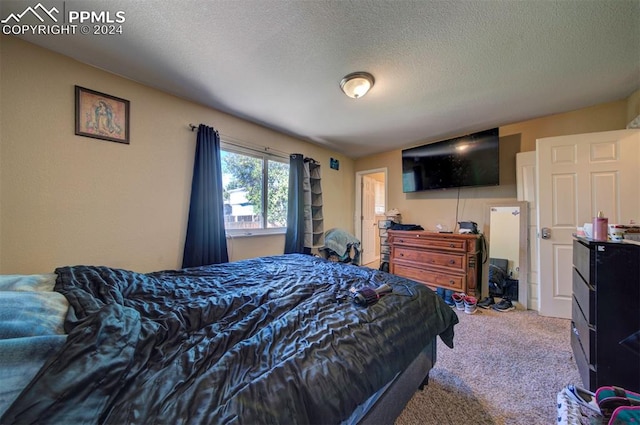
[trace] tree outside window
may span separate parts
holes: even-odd
[[[221,152],[224,197],[225,229],[233,231],[271,229],[286,228],[289,168],[288,159],[258,152],[241,151],[223,146]]]

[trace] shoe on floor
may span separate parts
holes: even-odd
[[[475,297],[469,296],[465,296],[463,301],[464,307],[464,312],[467,314],[472,314],[476,313],[477,309],[477,300]]]
[[[466,296],[466,294],[462,293],[455,293],[451,296],[455,304],[457,310],[465,310],[465,305],[464,301]]]
[[[487,296],[479,302],[478,301],[477,306],[481,308],[486,309],[490,308],[491,306],[495,304],[495,301],[493,297],[491,297]]]
[[[595,394],[585,389],[578,386],[573,385],[569,385],[563,389],[563,390],[569,398],[573,400],[581,406],[583,406],[601,415],[601,412],[596,400]]]
[[[508,297],[504,297],[500,302],[492,306],[493,309],[497,311],[504,312],[510,311],[515,309],[515,308],[511,301]]]

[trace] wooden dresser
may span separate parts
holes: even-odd
[[[434,289],[440,287],[476,297],[480,297],[481,267],[482,261],[481,257],[482,251],[480,234],[449,234],[421,231],[410,231],[388,230],[388,237],[391,248],[390,265],[390,272],[422,283]]]
[[[575,238],[573,245],[573,300],[571,330],[571,344],[575,360],[584,386],[594,392],[598,387],[611,385],[623,387],[634,392],[640,392],[640,355],[634,352],[637,348],[637,342],[623,343],[640,331],[640,245],[618,242],[598,242],[583,238]]]

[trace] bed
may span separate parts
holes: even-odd
[[[436,337],[452,348],[457,315],[433,291],[413,281],[368,268],[332,262],[310,255],[290,254],[208,266],[143,274],[119,269],[93,266],[60,267],[51,276],[5,276],[0,282],[0,302],[4,310],[0,324],[0,378],[5,386],[0,395],[0,423],[112,423],[197,424],[234,423],[392,423],[416,389],[424,383],[435,361]],[[387,283],[393,290],[370,306],[355,305],[351,288],[376,287]],[[21,297],[29,298],[24,304],[16,301]]]

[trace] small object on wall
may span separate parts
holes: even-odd
[[[339,160],[334,158],[330,158],[330,168],[332,169],[339,170]]]
[[[102,93],[79,86],[75,86],[75,134],[77,135],[99,139],[121,143],[129,144],[129,113],[130,101]]]

